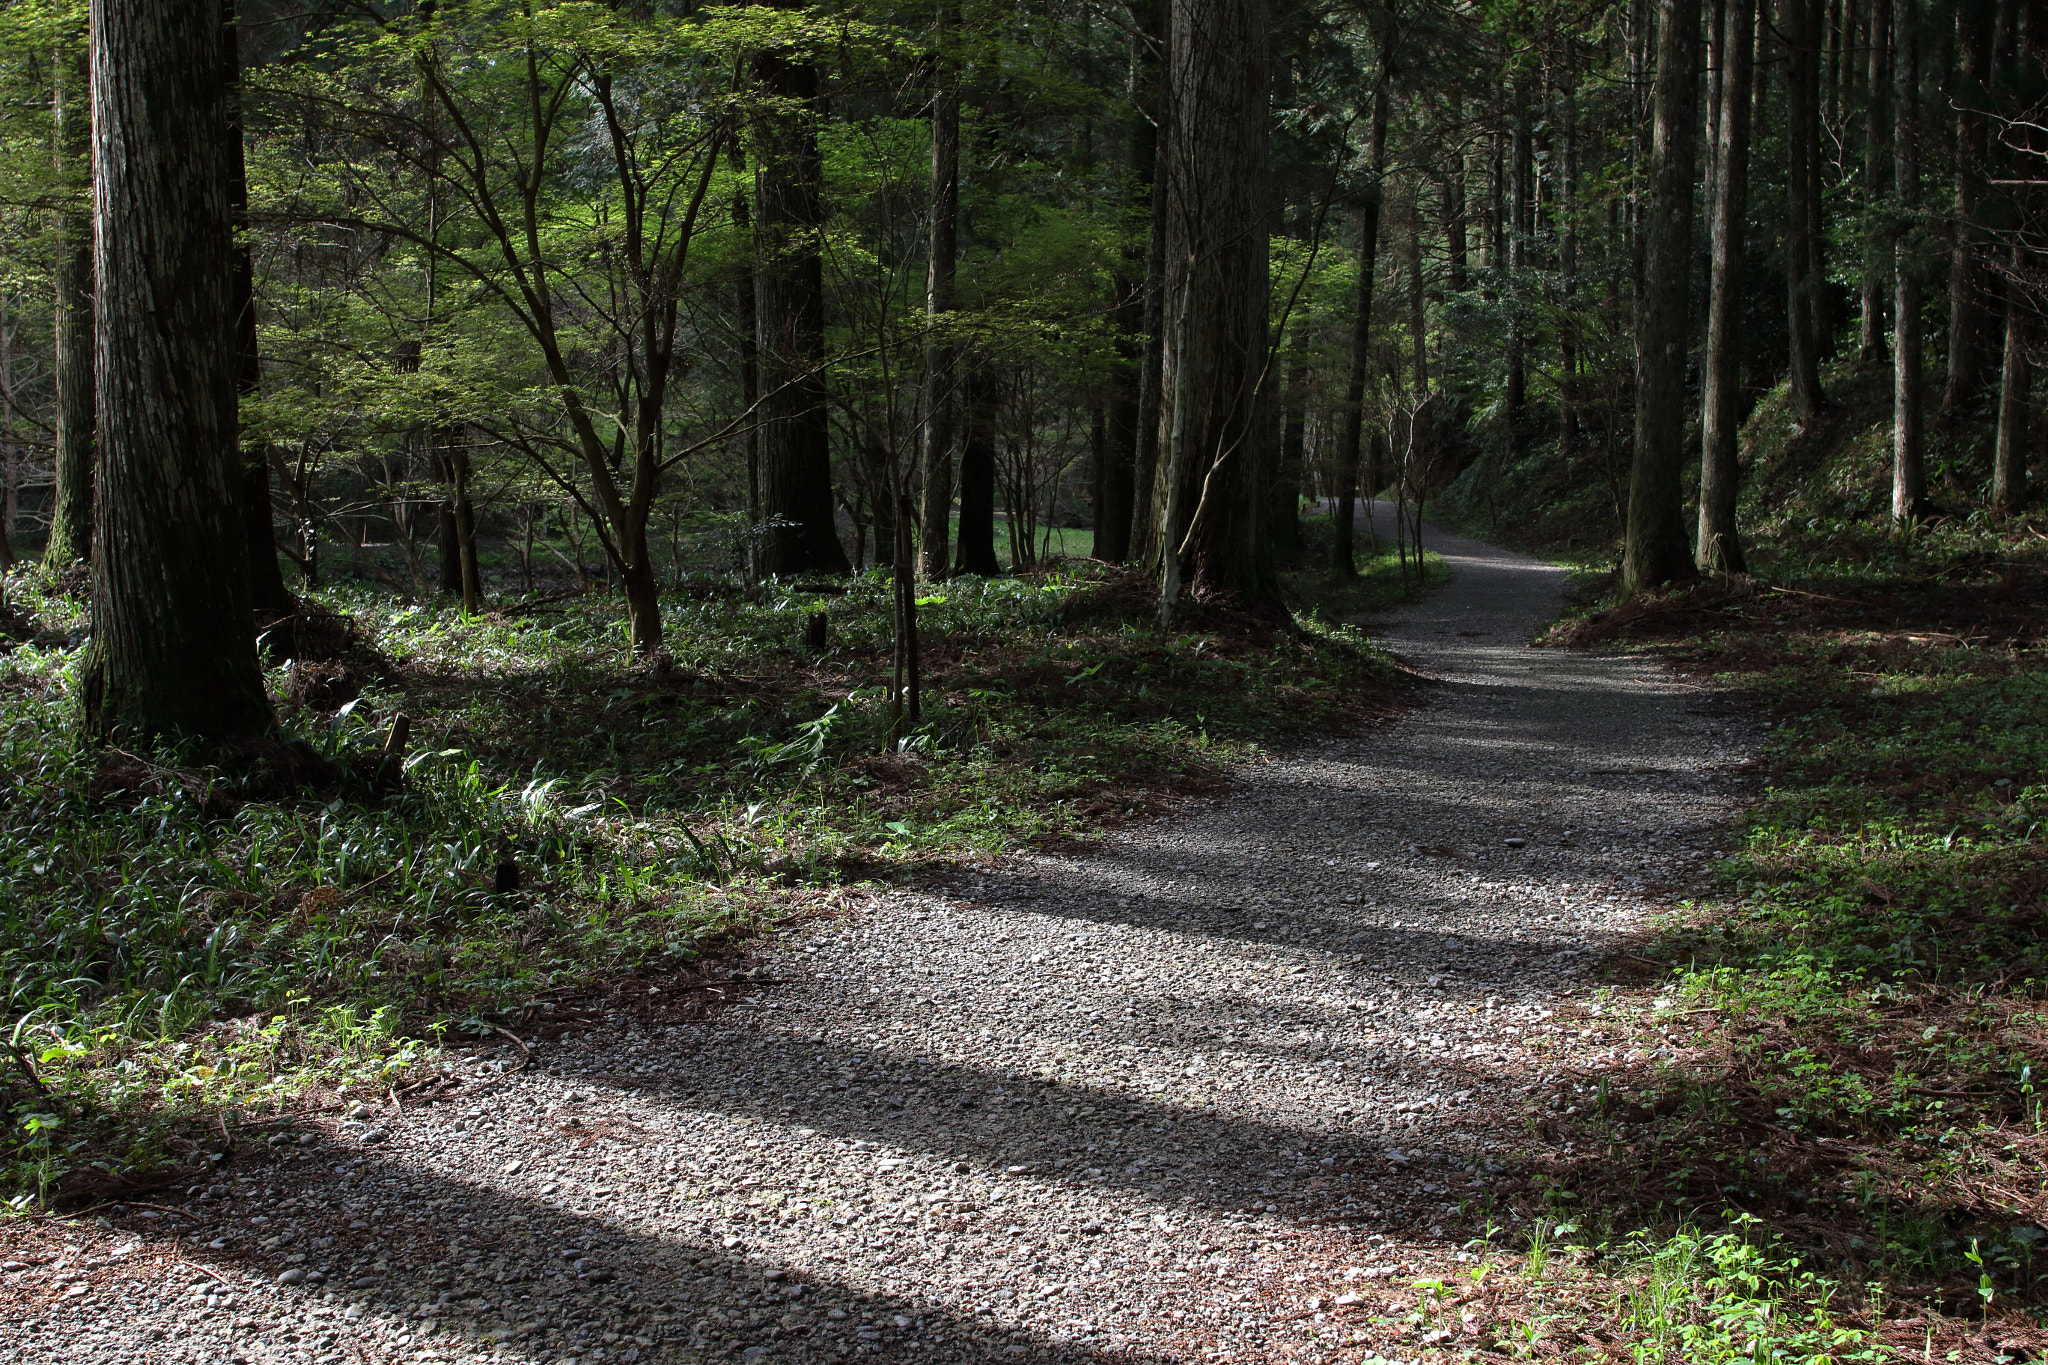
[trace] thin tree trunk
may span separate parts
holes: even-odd
[[[55,172],[62,204],[54,225],[57,254],[54,307],[55,497],[44,562],[54,569],[89,560],[92,548],[94,455],[94,366],[92,221],[85,207],[90,195],[90,80],[83,48],[74,53],[59,52],[54,58]]]
[[[240,519],[231,176],[236,155],[218,6],[163,5],[151,0],[92,0],[95,243],[100,272],[94,310],[98,345],[98,464],[91,641],[82,669],[83,719],[90,737],[135,742],[177,735],[216,737],[264,733],[274,725],[251,631],[247,541]]]
[[[1885,297],[1891,273],[1889,236],[1881,217],[1889,171],[1890,121],[1889,102],[1890,0],[1870,0],[1864,93],[1865,133],[1863,187],[1869,224],[1865,237],[1865,259],[1861,278],[1859,364],[1874,365],[1886,358]]]
[[[747,481],[748,536],[744,567],[749,579],[758,573],[758,533],[762,517],[760,497],[760,473],[759,388],[757,277],[750,254],[734,285],[734,304],[737,321],[737,364],[740,380],[742,409],[746,423],[742,442]],[[734,226],[742,241],[751,243],[754,238],[750,193],[743,187],[734,192],[732,206]],[[744,148],[736,144],[731,153],[732,168],[744,178],[746,163]]]
[[[866,438],[860,445],[863,468],[863,479],[868,489],[874,533],[874,566],[893,569],[899,538],[895,522],[898,499],[890,453],[878,439]]]
[[[464,614],[473,615],[481,611],[481,587],[475,514],[471,493],[469,449],[457,437],[446,444],[454,512],[454,528],[458,549],[458,583]]]
[[[1983,217],[1984,174],[1989,148],[1986,85],[1991,67],[1993,8],[1987,0],[1957,0],[1955,14],[1959,77],[1955,100],[1955,237],[1950,264],[1949,297],[1948,373],[1942,404],[1945,411],[1984,388],[1989,378],[1991,312],[1986,295],[1983,259],[1989,245]]]
[[[949,2],[939,8],[935,34],[936,52],[931,120],[931,153],[926,297],[925,378],[921,440],[922,488],[921,525],[918,541],[921,577],[936,581],[948,572],[953,493],[953,453],[957,346],[943,331],[954,308],[957,261],[960,115],[957,65],[945,49],[958,22],[957,4]]]
[[[2007,281],[2002,373],[1994,456],[1993,505],[2004,513],[2019,514],[2026,502],[2028,476],[2026,446],[2031,426],[2030,392],[2032,379],[2026,324],[2027,308],[2019,278],[2026,259],[2021,247],[2014,245],[2010,253],[2010,274]]]
[[[1812,198],[1814,161],[1819,157],[1819,130],[1814,118],[1812,0],[1778,0],[1778,25],[1785,51],[1787,178],[1787,225],[1784,249],[1788,329],[1788,379],[1791,410],[1802,429],[1817,421],[1825,401],[1820,381],[1818,342],[1814,327],[1813,295],[1820,283],[1812,274],[1811,238],[1819,218]]]
[[[1893,134],[1894,196],[1901,221],[1893,240],[1894,314],[1894,404],[1892,518],[1899,524],[1923,514],[1925,491],[1923,438],[1921,285],[1914,243],[1905,222],[1917,211],[1919,196],[1918,152],[1916,135],[1919,33],[1916,0],[1893,0]]]
[[[1301,552],[1303,540],[1300,512],[1301,457],[1305,430],[1304,392],[1309,371],[1300,339],[1300,323],[1298,319],[1283,334],[1286,368],[1276,404],[1266,404],[1263,410],[1278,422],[1276,453],[1271,479],[1261,498],[1266,510],[1266,524],[1263,532],[1267,550],[1275,563],[1291,562]],[[1318,220],[1312,204],[1300,204],[1290,228],[1290,236],[1312,249]]]
[[[1558,231],[1560,240],[1558,282],[1559,318],[1558,430],[1560,441],[1569,444],[1579,432],[1578,391],[1579,349],[1577,278],[1579,241],[1577,218],[1578,142],[1579,136],[1576,79],[1576,44],[1568,37],[1564,43],[1560,95],[1561,121],[1559,156]]]
[[[1470,268],[1467,225],[1467,192],[1468,154],[1460,150],[1454,157],[1452,168],[1443,181],[1440,205],[1445,237],[1447,260],[1447,288],[1454,293],[1468,289]],[[1463,110],[1460,97],[1454,92],[1449,94],[1448,117],[1454,126],[1462,122]]]
[[[11,570],[17,561],[14,543],[18,512],[18,459],[15,437],[16,401],[13,382],[14,332],[9,315],[7,293],[0,289],[0,570]]]
[[[1268,200],[1268,0],[1181,0],[1173,6],[1170,93],[1175,106],[1166,157],[1173,200],[1167,254],[1169,315],[1176,318],[1163,359],[1163,392],[1174,395],[1165,468],[1170,486],[1162,528],[1161,612],[1170,618],[1184,585],[1198,595],[1225,591],[1251,600],[1270,596],[1273,582],[1259,542],[1261,494],[1271,473],[1271,422],[1264,421],[1271,210]]]
[[[1421,206],[1419,199],[1421,186],[1418,181],[1412,187],[1418,199],[1412,200],[1406,222],[1404,265],[1408,275],[1407,299],[1411,349],[1412,400],[1418,404],[1427,400],[1430,392],[1426,306],[1421,238]]]
[[[1386,136],[1390,112],[1392,59],[1382,38],[1381,71],[1374,90],[1367,145],[1366,168],[1368,183],[1363,187],[1358,223],[1358,264],[1349,367],[1345,389],[1335,508],[1333,513],[1330,572],[1334,581],[1355,579],[1355,527],[1357,500],[1361,490],[1369,497],[1375,489],[1360,489],[1360,474],[1365,461],[1366,430],[1364,400],[1371,363],[1371,329],[1386,163]]]
[[[1725,0],[1723,59],[1714,161],[1716,193],[1712,205],[1712,257],[1708,331],[1702,406],[1702,461],[1697,548],[1698,565],[1704,572],[1743,573],[1745,564],[1736,524],[1741,396],[1741,312],[1747,191],[1753,0]]]
[[[1659,27],[1653,105],[1654,128],[1644,232],[1644,283],[1636,304],[1637,384],[1634,451],[1621,586],[1623,597],[1694,574],[1684,517],[1682,488],[1691,232],[1696,151],[1699,20],[1698,0],[1658,0]]]
[[[1534,224],[1535,174],[1529,108],[1528,78],[1518,76],[1514,81],[1509,165],[1510,181],[1510,218],[1507,242],[1509,282],[1504,292],[1508,313],[1506,402],[1510,452],[1519,452],[1526,425],[1527,380],[1526,369],[1527,339],[1525,333],[1522,294]]]
[[[837,533],[830,469],[828,402],[823,375],[824,339],[822,164],[816,122],[821,80],[816,66],[779,51],[764,51],[755,58],[755,76],[762,90],[783,104],[762,122],[756,187],[759,258],[757,293],[763,420],[761,429],[762,571],[767,574],[846,573],[851,567]]]

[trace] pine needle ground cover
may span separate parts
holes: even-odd
[[[1211,606],[1162,631],[1147,582],[1086,563],[1032,578],[948,581],[923,596],[925,715],[889,749],[890,587],[880,575],[799,587],[707,580],[665,599],[668,652],[629,660],[620,603],[590,596],[475,616],[362,590],[325,591],[298,623],[271,627],[269,682],[313,785],[282,790],[275,776],[207,764],[208,755],[90,753],[73,744],[73,672],[85,631],[82,604],[62,586],[25,574],[7,580],[0,631],[0,975],[9,990],[0,1159],[16,1207],[89,1201],[183,1182],[270,1115],[418,1081],[447,1037],[486,1037],[607,982],[690,995],[721,952],[793,914],[827,913],[839,888],[908,878],[1031,843],[1083,838],[1227,782],[1228,769],[1313,728],[1350,728],[1397,709],[1404,678],[1358,628],[1335,620],[1404,591],[1390,564],[1284,618]],[[377,751],[400,713],[413,727],[402,785],[377,776]]]
[[[2048,544],[2019,528],[1945,523],[1903,539],[1835,525],[1777,585],[1724,579],[1563,623],[1555,642],[1593,648],[1652,648],[1771,724],[1760,767],[1761,798],[1720,871],[1720,894],[1679,910],[1611,966],[1608,984],[1559,1009],[1558,1024],[1596,1034],[1626,1058],[1571,1076],[1528,1121],[1519,1191],[1494,1213],[1523,1230],[1509,1234],[1473,1209],[1482,1244],[1507,1249],[1489,1298],[1503,1348],[1527,1354],[1672,1360],[2021,1360],[2048,1346],[2048,1120],[2042,1085],[2048,1055],[2048,661],[2041,653]]]

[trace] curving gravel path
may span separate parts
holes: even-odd
[[[1462,1259],[1459,1206],[1483,1206],[1520,1100],[1605,1044],[1550,1020],[1586,964],[1692,879],[1740,797],[1725,773],[1754,737],[1650,661],[1530,649],[1526,640],[1560,605],[1559,570],[1470,540],[1432,535],[1453,580],[1378,628],[1432,684],[1419,711],[1358,738],[1329,739],[1243,774],[1235,791],[1076,855],[1022,857],[962,874],[951,895],[891,894],[820,916],[777,941],[751,1000],[699,1026],[610,1018],[538,1045],[524,1073],[510,1047],[470,1056],[470,1099],[325,1125],[180,1207],[132,1210],[118,1223],[15,1222],[5,1228],[0,1360],[113,1362],[666,1361],[1358,1359],[1344,1348],[1389,1288]]]

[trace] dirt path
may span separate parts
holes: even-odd
[[[1388,644],[1434,679],[1422,710],[1370,734],[1326,741],[1244,774],[1238,790],[1080,856],[1026,857],[964,877],[951,897],[893,894],[785,936],[766,961],[775,983],[707,1026],[612,1023],[538,1049],[535,1065],[468,1105],[372,1116],[301,1156],[225,1181],[195,1236],[138,1240],[122,1230],[36,1232],[45,1251],[72,1237],[68,1283],[41,1267],[9,1273],[15,1359],[290,1362],[470,1361],[1338,1359],[1376,1292],[1461,1257],[1458,1208],[1486,1200],[1503,1112],[1589,1046],[1545,1021],[1590,958],[1701,868],[1698,852],[1737,802],[1713,777],[1751,738],[1651,664],[1528,648],[1563,587],[1558,570],[1475,542],[1432,536],[1455,573],[1446,587],[1381,624]],[[171,1215],[126,1229],[184,1227]]]

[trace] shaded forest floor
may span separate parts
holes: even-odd
[[[477,617],[379,592],[328,590],[264,635],[269,680],[284,725],[304,746],[267,765],[209,766],[209,755],[87,754],[72,744],[70,679],[85,627],[80,585],[17,573],[0,598],[0,965],[13,1033],[0,1082],[0,1176],[19,1210],[144,1194],[222,1160],[268,1116],[427,1082],[442,1039],[491,1036],[544,1001],[656,989],[713,999],[725,945],[828,904],[835,888],[1100,832],[1223,784],[1225,770],[1313,729],[1340,729],[1399,708],[1405,679],[1345,617],[1408,592],[1392,565],[1377,562],[1350,588],[1293,579],[1294,619],[1212,604],[1163,632],[1145,581],[1083,560],[1035,577],[943,583],[922,597],[926,714],[888,753],[889,586],[878,574],[817,586],[710,584],[664,603],[669,648],[651,661],[625,657],[622,604],[602,596],[506,605]],[[378,745],[399,713],[410,717],[414,744],[400,792],[371,782]],[[822,649],[804,639],[818,612],[829,622]]]
[[[1931,477],[1938,514],[1899,535],[1885,521],[1888,376],[1844,366],[1829,376],[1834,405],[1816,429],[1792,435],[1779,391],[1766,396],[1745,432],[1744,530],[1752,537],[1754,576],[1706,582],[1613,609],[1602,520],[1611,491],[1595,472],[1527,469],[1493,510],[1467,500],[1464,525],[1518,527],[1506,536],[1584,566],[1580,606],[1548,636],[1553,647],[1650,650],[1717,690],[1718,705],[1771,722],[1758,776],[1765,787],[1710,900],[1679,911],[1607,967],[1608,991],[1560,1021],[1635,1044],[1634,1061],[1584,1070],[1527,1116],[1529,1177],[1549,1222],[1501,1294],[1553,1354],[1631,1352],[1643,1359],[1877,1359],[2022,1360],[2048,1357],[2048,1117],[2041,1082],[2048,1055],[2048,762],[2048,534],[2039,518],[2000,518],[1979,509],[1989,471],[1988,413],[1966,408],[1934,424]]]
[[[1527,1172],[1550,1219],[1519,1279],[1526,1321],[1565,1339],[1598,1323],[1663,1359],[1742,1359],[1742,1341],[1766,1342],[1776,1359],[2034,1359],[2048,1342],[2039,1318],[2048,1284],[2048,1119],[2039,1082],[2048,1053],[2044,807],[2048,807],[2048,670],[2040,654],[2048,560],[2020,540],[1974,542],[1933,531],[1911,555],[1916,573],[1801,576],[1798,586],[1726,579],[1562,622],[1550,643],[1585,648],[1650,648],[1716,687],[1719,705],[1772,717],[1761,773],[1765,793],[1719,873],[1723,895],[1677,912],[1606,969],[1610,989],[1560,1019],[1634,1044],[1633,1060],[1583,1069],[1531,1115]]]

